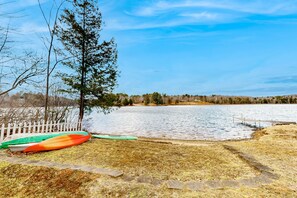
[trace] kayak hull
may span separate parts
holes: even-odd
[[[139,138],[132,136],[118,136],[102,135],[92,135],[92,137],[102,139],[117,140],[136,140]]]
[[[88,133],[83,131],[75,131],[73,132],[61,132],[45,134],[30,134],[31,136],[26,137],[22,137],[15,139],[3,142],[2,143],[0,146],[0,148],[8,148],[10,144],[11,145],[16,145],[34,143],[38,143],[51,138],[65,135],[74,134],[84,135],[88,135]]]

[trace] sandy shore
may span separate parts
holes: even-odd
[[[0,152],[3,157],[0,161],[0,197],[20,196],[35,197],[53,196],[58,197],[206,197],[297,197],[297,125],[291,125],[270,127],[261,131],[255,132],[252,139],[236,141],[204,141],[157,139],[141,138],[136,141],[113,141],[93,139],[87,143],[78,146],[56,151],[10,157],[6,150]],[[112,171],[121,172],[115,177],[109,176]]]

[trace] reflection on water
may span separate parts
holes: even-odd
[[[92,126],[90,126],[90,131],[107,134],[127,135],[131,135],[147,137],[161,137],[179,139],[206,139],[219,140],[228,139],[249,138],[252,133],[252,129],[242,125],[233,122],[233,117],[243,117],[251,119],[264,120],[297,121],[297,105],[222,105],[220,106],[214,105],[212,106],[173,106],[151,107],[124,107],[107,115],[101,113],[93,112],[90,116],[92,119]]]

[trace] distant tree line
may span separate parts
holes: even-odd
[[[187,94],[181,95],[169,95],[156,92],[149,94],[137,95],[133,95],[129,96],[128,94],[122,93],[113,94],[113,93],[105,95],[106,100],[110,101],[109,106],[116,106],[120,107],[122,106],[145,105],[183,105],[216,104],[297,104],[297,95],[278,96],[260,97],[234,96],[210,95],[211,96],[201,95],[191,95]],[[27,93],[20,92],[10,95],[7,94],[0,96],[0,107],[19,107],[23,106],[30,107],[44,107],[44,93]],[[77,101],[60,95],[50,95],[49,106],[77,106]]]
[[[141,104],[142,105],[181,105],[186,104],[190,105],[201,104],[297,104],[297,95],[275,96],[260,97],[238,96],[234,96],[212,95],[208,96],[204,95],[191,95],[187,94],[181,95],[171,95],[163,94],[156,92],[149,94],[137,95],[133,95],[129,96],[126,94],[120,93],[122,94],[117,94],[118,102],[119,106],[126,106],[135,104],[137,105]]]

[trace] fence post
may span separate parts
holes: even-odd
[[[2,124],[2,126],[0,134],[0,141],[1,143],[4,139],[5,128],[5,124]]]

